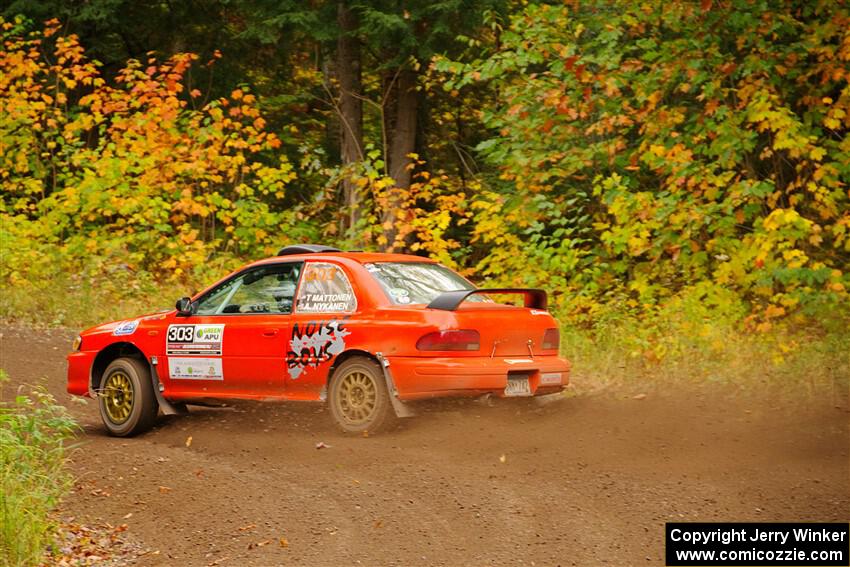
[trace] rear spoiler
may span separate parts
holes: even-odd
[[[528,308],[546,310],[548,302],[546,291],[540,289],[518,288],[494,288],[490,289],[461,290],[444,292],[427,305],[427,308],[451,311],[456,310],[460,305],[464,301],[470,296],[476,294],[523,294],[525,297],[524,305]]]

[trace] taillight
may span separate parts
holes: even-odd
[[[543,350],[559,350],[560,344],[560,336],[559,329],[555,328],[550,328],[545,331],[542,346]]]
[[[429,333],[423,336],[417,341],[416,348],[423,351],[477,351],[480,347],[480,335],[478,331],[474,330],[446,330]]]

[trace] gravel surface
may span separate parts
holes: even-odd
[[[60,513],[91,525],[128,525],[123,536],[144,552],[134,560],[140,565],[662,565],[665,521],[850,521],[849,414],[824,402],[734,396],[726,390],[664,391],[656,388],[644,397],[611,394],[572,397],[541,407],[504,401],[491,408],[460,401],[420,405],[420,415],[404,422],[393,432],[366,438],[341,436],[320,405],[238,403],[225,408],[192,407],[190,416],[161,418],[155,430],[131,440],[106,437],[94,401],[75,402],[65,392],[65,354],[75,333],[0,326],[0,365],[13,379],[4,396],[18,384],[45,384],[84,426],[71,465],[78,483]]]

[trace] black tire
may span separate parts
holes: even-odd
[[[146,431],[154,424],[158,411],[158,405],[154,392],[149,369],[144,362],[134,358],[119,358],[110,363],[103,374],[98,393],[98,403],[102,420],[107,431],[110,435],[118,437],[129,437]]]
[[[377,433],[388,429],[396,423],[397,418],[391,402],[384,374],[378,363],[368,358],[357,356],[347,360],[334,370],[330,383],[328,400],[332,416],[337,425],[346,433]]]

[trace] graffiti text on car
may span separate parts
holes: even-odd
[[[309,367],[315,368],[344,351],[345,347],[344,337],[348,336],[351,332],[345,328],[342,320],[332,320],[328,321],[311,321],[304,324],[294,324],[286,359],[289,374],[292,379],[297,379]]]

